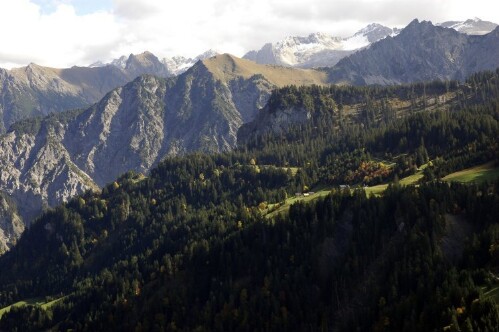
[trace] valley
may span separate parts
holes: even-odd
[[[349,37],[341,38],[321,33],[286,38],[240,57],[211,51],[192,58],[178,56],[160,59],[148,51],[85,67],[58,69],[34,65],[0,71],[0,263],[0,331],[467,331],[495,331],[499,325],[498,287],[499,257],[499,29],[495,23],[475,19],[434,24],[416,19],[403,29],[371,24]]]

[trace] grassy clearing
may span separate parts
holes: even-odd
[[[499,284],[495,284],[489,289],[486,287],[482,287],[483,294],[483,298],[488,299],[492,299],[497,303],[499,303]]]
[[[382,184],[378,185],[369,187],[365,187],[364,189],[368,197],[372,195],[376,196],[380,196],[386,189],[388,186],[388,184]]]
[[[411,175],[399,180],[399,183],[404,186],[411,185],[415,184],[416,183],[423,178],[424,174],[420,171],[418,171],[418,172],[412,175]]]
[[[9,312],[11,308],[16,307],[20,307],[26,305],[37,305],[41,306],[45,310],[50,308],[57,303],[64,299],[67,296],[64,296],[48,302],[47,303],[45,298],[35,298],[23,300],[15,303],[6,307],[0,309],[0,320],[4,313]]]
[[[468,183],[473,182],[482,183],[487,181],[491,181],[495,180],[499,178],[499,167],[495,166],[495,162],[491,162],[484,164],[473,167],[456,172],[452,173],[448,175],[443,178],[444,181],[453,182],[457,182]]]
[[[412,175],[406,177],[399,180],[399,184],[403,186],[413,185],[423,178],[422,167],[418,172]],[[364,189],[367,195],[368,196],[372,195],[376,196],[380,196],[386,189],[389,185],[385,183],[386,184],[382,184],[370,187],[365,187]]]
[[[304,202],[309,202],[318,198],[328,195],[334,187],[319,186],[312,190],[314,193],[307,196],[294,196],[287,199],[284,204],[269,204],[268,209],[263,213],[266,213],[266,217],[270,218],[282,213],[287,213],[291,205],[299,201]],[[416,183],[423,177],[422,168],[417,173],[404,178],[398,182],[402,185],[411,185]],[[372,195],[376,196],[380,196],[384,190],[388,187],[387,183],[378,185],[364,188],[368,196]],[[335,188],[339,189],[339,187],[335,187]]]
[[[6,313],[13,307],[19,307],[25,305],[41,305],[45,303],[45,300],[42,298],[32,298],[34,299],[29,299],[20,301],[13,304],[4,308],[0,309],[0,318]]]
[[[266,217],[270,218],[282,213],[286,213],[289,211],[289,207],[293,204],[300,201],[303,202],[309,202],[316,199],[327,195],[331,192],[331,188],[321,187],[315,189],[318,191],[313,191],[314,193],[307,196],[294,196],[287,199],[284,204],[270,204],[268,207]]]
[[[471,182],[477,182],[498,179],[499,177],[499,167],[495,167],[493,162],[478,166],[450,174],[442,179],[446,181]],[[291,205],[299,201],[304,202],[308,202],[316,199],[319,197],[325,196],[330,193],[333,187],[320,186],[311,191],[315,193],[308,196],[294,196],[289,198],[282,204],[269,204],[268,208],[264,211],[266,217],[270,218],[283,213],[287,213]],[[403,186],[416,185],[423,177],[423,171],[429,164],[425,164],[420,167],[416,173],[408,176],[399,180],[399,184]],[[368,196],[379,196],[388,188],[388,183],[386,183],[363,188]],[[294,175],[299,168],[290,168]],[[499,301],[499,288],[498,291],[498,303]]]
[[[64,296],[59,298],[58,298],[54,300],[47,302],[41,305],[42,308],[46,310],[50,308],[61,301],[67,297],[68,296]]]

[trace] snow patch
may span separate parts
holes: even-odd
[[[351,37],[344,40],[342,44],[342,50],[348,50],[346,51],[355,50],[368,46],[370,44],[367,37],[364,35],[355,35]]]

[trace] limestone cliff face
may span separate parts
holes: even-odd
[[[49,117],[37,124],[38,119],[32,120],[27,123],[23,123],[24,127],[18,126],[16,131],[11,131],[0,138],[0,190],[13,198],[16,203],[21,217],[26,220],[33,218],[45,207],[56,204],[71,196],[88,189],[96,189],[97,187],[91,178],[74,165],[65,146],[61,144],[61,138],[65,135],[67,128],[67,123]],[[0,223],[5,220],[5,216],[0,218]]]
[[[259,65],[227,55],[222,55],[197,64],[180,76],[166,79],[148,75],[141,76],[131,82],[108,93],[97,103],[86,109],[69,111],[21,121],[14,124],[7,133],[0,137],[0,190],[12,197],[18,207],[20,216],[28,223],[45,207],[52,206],[88,189],[96,190],[129,170],[145,173],[167,155],[181,154],[193,151],[217,152],[230,150],[236,146],[238,130],[242,124],[253,119],[267,101],[273,88],[291,83],[306,84],[321,84],[325,74],[315,71]],[[2,236],[5,243],[12,243],[13,237]],[[289,83],[286,77],[293,77]]]
[[[21,218],[18,213],[16,205],[13,201],[8,195],[0,193],[0,254],[4,252],[10,248],[15,243],[17,239],[24,230],[24,225]]]

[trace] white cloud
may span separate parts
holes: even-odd
[[[62,4],[57,5],[55,11],[49,14],[42,14],[40,7],[27,0],[13,0],[11,1],[0,1],[0,43],[2,47],[0,54],[0,62],[20,65],[24,65],[30,62],[35,62],[42,65],[62,67],[85,63],[96,55],[106,55],[107,50],[103,53],[99,54],[99,49],[106,49],[119,42],[121,26],[111,13],[101,12],[80,16],[76,15],[74,8],[70,5]]]
[[[499,12],[494,0],[463,1],[459,0],[335,0],[183,0],[179,1],[139,0],[113,0],[112,8],[79,16],[79,1],[61,0],[36,0],[38,4],[50,4],[50,11],[31,0],[0,0],[0,7],[0,67],[24,65],[32,61],[45,66],[66,67],[76,64],[85,65],[98,60],[109,60],[125,54],[136,53],[148,50],[160,56],[171,56],[175,55],[194,56],[210,48],[242,56],[248,50],[260,48],[264,43],[278,40],[288,35],[306,35],[312,32],[320,31],[342,36],[348,36],[369,23],[376,22],[390,26],[403,27],[414,18],[436,22],[451,20],[460,20],[477,16],[483,19],[499,22]]]
[[[138,20],[150,18],[152,16],[158,15],[162,12],[161,2],[157,1],[145,0],[140,1],[132,0],[114,0],[114,13],[119,16],[123,18],[136,21]]]

